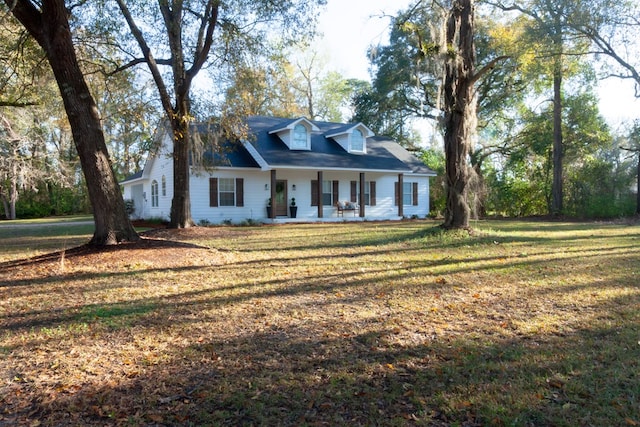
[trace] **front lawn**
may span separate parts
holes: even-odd
[[[49,248],[64,251],[29,262],[34,236],[5,235],[0,253],[0,411],[0,425],[282,425],[569,426],[640,425],[640,227],[633,224],[491,221],[474,223],[475,233],[445,233],[428,221],[199,228],[187,230],[152,230],[143,242],[100,252],[70,249],[70,237],[47,235],[58,242]],[[82,236],[87,230],[63,228],[69,235]]]

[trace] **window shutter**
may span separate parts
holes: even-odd
[[[394,182],[394,204],[395,206],[399,206],[399,184],[398,182]]]
[[[218,207],[218,179],[216,178],[210,178],[209,180],[210,192],[209,190],[210,200],[210,207]]]
[[[311,206],[318,206],[318,197],[319,193],[318,188],[318,180],[312,180],[311,183]]]
[[[244,182],[243,178],[236,178],[236,206],[239,207],[244,207]]]
[[[413,205],[416,206],[418,205],[418,184],[417,182],[413,182],[412,184],[413,190]]]
[[[333,198],[332,202],[333,206],[336,206],[339,200],[339,181],[335,180],[333,182]]]
[[[351,181],[350,186],[350,201],[353,203],[358,203],[357,196],[357,188],[358,182],[356,181]]]
[[[370,206],[375,206],[376,204],[376,183],[375,181],[371,181],[370,184]]]

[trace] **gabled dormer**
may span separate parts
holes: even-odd
[[[366,144],[367,138],[374,136],[374,133],[362,123],[356,124],[349,124],[333,130],[328,134],[324,135],[328,138],[333,138],[346,152],[357,154],[364,154],[367,152],[367,148]]]
[[[269,132],[271,134],[276,134],[287,146],[291,150],[311,150],[311,133],[314,131],[319,131],[318,127],[306,118],[303,117],[295,119],[283,124],[283,127],[275,129]]]

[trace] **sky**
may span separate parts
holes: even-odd
[[[346,78],[356,78],[369,81],[367,50],[370,45],[386,44],[388,40],[389,15],[393,15],[400,9],[406,9],[412,0],[328,0],[326,7],[319,17],[319,30],[323,35],[316,45],[319,52],[327,58],[329,69],[338,71]],[[598,91],[601,113],[612,127],[616,128],[624,121],[640,118],[640,100],[635,98],[632,83],[613,78],[601,82]]]
[[[369,80],[367,50],[370,45],[387,44],[390,19],[398,10],[406,8],[412,0],[328,0],[327,5],[319,19],[319,30],[324,36],[318,43],[318,49],[329,58],[330,67],[342,73],[345,78],[358,78],[364,80]]]

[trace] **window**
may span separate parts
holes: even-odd
[[[162,196],[165,197],[166,197],[166,178],[163,174],[161,181],[162,188],[161,186],[162,192]]]
[[[362,152],[364,151],[364,138],[363,133],[358,129],[356,129],[352,132],[351,137],[351,151],[355,151]]]
[[[376,204],[375,199],[375,192],[376,185],[375,181],[373,182],[365,181],[364,186],[364,204],[367,206],[372,206]],[[352,193],[355,193],[355,199],[351,201],[353,202],[360,203],[360,183],[357,181],[352,181],[351,188],[355,187],[355,192],[353,190]]]
[[[293,134],[293,138],[292,149],[304,149],[308,148],[307,128],[301,124],[297,124],[294,128]]]
[[[411,182],[404,182],[403,185],[403,204],[406,205],[411,205],[413,200],[412,191],[413,187]]]
[[[407,205],[418,206],[418,182],[403,182],[402,194],[403,198],[402,203],[403,205]],[[398,188],[398,181],[395,184],[395,204],[397,207],[399,201]]]
[[[323,181],[322,184],[322,202],[324,206],[331,206],[333,203],[333,181]]]
[[[338,201],[339,181],[322,181],[322,185],[320,187],[317,180],[311,180],[311,206],[318,206],[320,199],[318,192],[319,189],[321,192],[320,194],[323,206],[334,206]]]
[[[213,177],[209,179],[210,192],[209,194],[211,207],[227,206],[244,207],[244,182],[243,178],[215,178]]]
[[[158,196],[158,182],[155,180],[153,180],[151,186],[151,206],[154,207],[158,207],[159,203]]]
[[[219,178],[219,206],[235,206],[235,179],[231,178]]]

